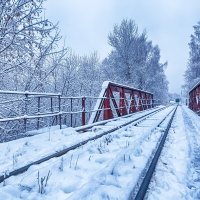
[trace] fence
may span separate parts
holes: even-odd
[[[84,96],[82,97],[64,97],[60,94],[48,93],[24,92],[10,91],[0,91],[0,141],[6,141],[25,136],[23,135],[32,134],[31,130],[37,130],[45,127],[58,126],[60,128],[68,126],[75,127],[95,122],[95,121],[108,119],[143,110],[150,108],[156,105],[155,101],[147,95],[145,96],[138,93],[131,94],[128,98],[125,93],[112,91],[112,95],[107,93],[108,90],[104,88],[104,94],[97,97]],[[100,102],[100,106],[96,106],[99,104]],[[97,117],[93,118],[98,115]]]

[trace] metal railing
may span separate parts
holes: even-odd
[[[111,108],[94,109],[94,106],[97,100],[108,99],[111,101],[113,99],[120,102],[122,100],[127,101],[127,98],[120,98],[116,96],[112,98],[110,97],[93,97],[89,96],[75,97],[65,97],[60,94],[48,93],[25,92],[11,91],[0,91],[0,141],[5,141],[16,138],[20,137],[25,133],[30,135],[30,131],[35,130],[46,127],[57,126],[60,128],[68,126],[75,127],[79,126],[84,125],[88,122],[90,117],[93,112],[101,111],[105,111]],[[149,108],[153,105],[155,106],[156,104],[155,100],[139,99],[141,103],[137,105],[131,104],[131,99],[128,99],[129,103],[122,106],[119,105],[118,107],[111,106],[113,110],[117,110],[125,108],[130,111],[132,106],[140,107],[139,111],[140,110],[144,110],[144,108]],[[98,119],[103,121],[103,116]]]

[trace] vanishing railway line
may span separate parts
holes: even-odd
[[[152,131],[149,135],[147,134],[146,133],[144,137],[138,138],[135,148],[131,149],[133,150],[139,146],[143,146],[143,143],[146,143],[142,149],[148,146],[149,142],[146,142],[146,138],[150,139],[158,127],[163,129],[158,137],[156,142],[155,142],[154,146],[151,150],[148,155],[148,159],[146,159],[146,163],[144,167],[140,170],[139,171],[139,177],[133,176],[136,180],[134,182],[133,188],[129,195],[127,199],[132,200],[140,200],[144,199],[146,193],[153,174],[158,160],[163,147],[170,128],[175,114],[176,112],[177,106],[176,106],[166,114],[161,120],[157,120],[157,123],[155,123]],[[155,120],[154,115],[150,116],[152,117],[148,117],[135,124],[134,126],[144,127],[148,127],[147,122],[148,121]],[[78,199],[78,195],[73,196],[73,195],[68,198],[71,199]],[[98,177],[100,178],[104,173],[104,168]],[[116,169],[117,162],[115,162],[110,165],[115,165],[114,169],[115,167]],[[89,190],[89,188],[85,188],[84,187],[83,192]],[[118,185],[119,188],[122,185]]]
[[[162,135],[162,139],[159,139],[160,144],[156,146],[156,150],[153,157],[149,158],[144,170],[142,171],[142,175],[139,180],[140,184],[137,184],[137,186],[140,185],[139,189],[135,187],[131,193],[129,199],[142,199],[144,196],[144,191],[146,191],[157,162],[169,129],[173,119],[176,109],[175,107],[171,108],[164,108],[151,109],[145,113],[140,115],[139,117],[134,117],[133,118],[134,114],[129,115],[116,119],[99,122],[76,129],[80,134],[84,134],[93,130],[100,127],[101,133],[87,139],[64,149],[61,151],[52,154],[37,160],[17,169],[5,174],[0,177],[0,182],[2,182],[9,178],[9,177],[18,175],[26,171],[33,165],[39,164],[54,158],[62,156],[86,144],[91,141],[95,141],[100,138],[107,135],[112,134],[118,130],[125,128],[129,126],[135,126],[152,127],[151,135],[157,128],[157,127],[161,127],[163,123],[165,131]],[[137,138],[142,142],[145,138],[143,137],[149,137],[147,133],[140,137],[142,138]],[[161,118],[155,116],[160,115],[158,114],[164,112]],[[153,121],[155,125],[148,124],[147,122]],[[142,180],[141,179],[144,175],[144,173],[147,174]],[[147,170],[147,164],[150,168]],[[164,111],[168,109],[168,112]],[[114,124],[110,123],[114,121]]]
[[[165,143],[165,141],[169,132],[171,125],[177,109],[177,107],[172,111],[173,113],[170,118],[169,122],[168,122],[163,134],[158,143],[153,153],[141,174],[140,178],[137,185],[133,188],[132,192],[130,193],[129,200],[140,200],[144,199],[145,196],[148,189],[149,183],[150,185],[151,178],[155,170],[156,166],[157,163]],[[162,119],[164,120],[157,126],[160,126],[163,122],[166,119]]]

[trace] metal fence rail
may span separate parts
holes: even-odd
[[[112,96],[93,97],[91,96],[67,97],[61,96],[61,94],[51,93],[23,92],[14,91],[0,91],[0,141],[6,141],[17,138],[22,137],[29,134],[31,130],[35,130],[46,127],[54,126],[58,126],[62,129],[62,126],[68,126],[75,127],[83,125],[86,125],[93,114],[98,112],[98,121],[105,120],[105,113],[112,111],[112,117],[117,117],[125,114],[129,114],[133,112],[140,111],[150,108],[158,104],[155,100],[151,99],[147,99],[144,95],[138,95],[138,97],[133,100],[132,96],[123,96],[119,93],[113,92]],[[109,103],[109,107],[104,102],[102,107],[95,107],[96,101],[105,102],[112,102],[113,104]],[[123,112],[125,109],[126,113]]]

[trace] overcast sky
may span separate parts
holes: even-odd
[[[188,58],[189,50],[188,44],[190,40],[190,36],[193,32],[193,27],[200,19],[200,0],[47,0],[45,4],[45,14],[48,19],[54,22],[59,22],[59,26],[63,37],[67,46],[69,46],[77,53],[81,55],[85,55],[97,50],[100,58],[104,58],[111,50],[107,42],[108,33],[112,31],[114,24],[120,24],[122,19],[133,19],[139,27],[139,31],[141,32],[145,29],[147,30],[148,38],[153,41],[153,44],[158,44],[161,50],[161,62],[169,61],[166,71],[167,78],[169,82],[169,91],[172,92],[180,93],[181,86],[184,82],[184,78],[183,75],[186,68]]]

